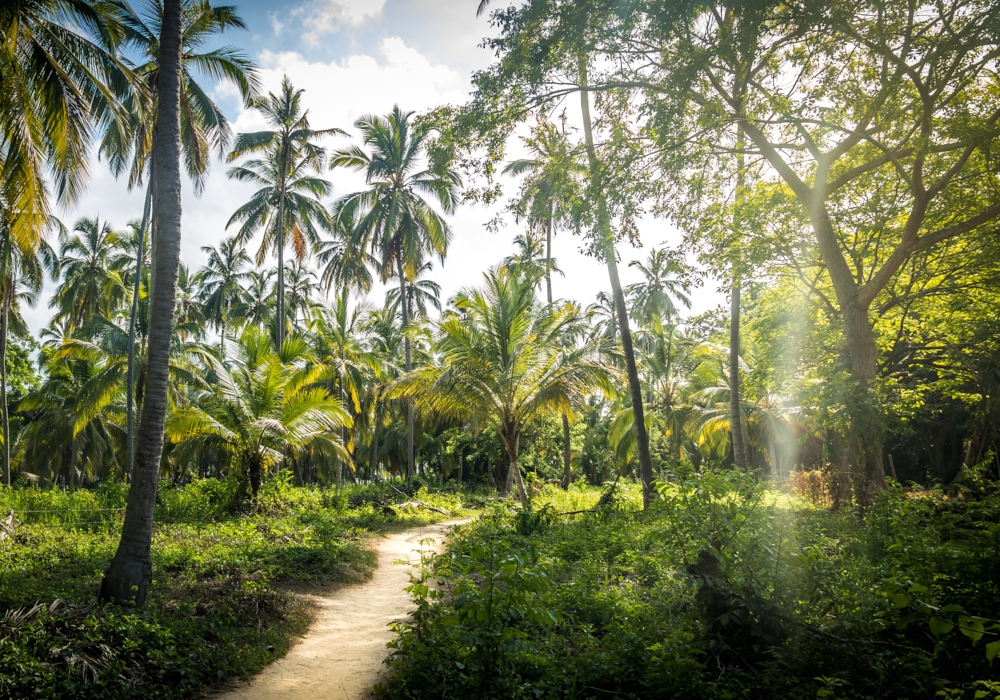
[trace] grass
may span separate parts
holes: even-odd
[[[207,479],[178,489],[165,484],[158,497],[153,547],[153,580],[146,606],[141,611],[94,604],[102,574],[117,545],[126,488],[114,483],[97,490],[66,493],[28,488],[0,488],[0,512],[13,511],[19,521],[12,536],[0,542],[0,611],[6,611],[0,625],[0,698],[189,698],[229,679],[247,677],[287,651],[290,638],[306,629],[309,614],[301,599],[286,592],[291,586],[360,581],[370,576],[376,564],[372,536],[387,530],[424,524],[447,517],[426,509],[391,511],[386,507],[411,498],[386,485],[332,489],[296,488],[283,476],[265,485],[257,513],[234,513],[235,485]],[[449,511],[464,513],[461,494],[423,491],[416,498]]]

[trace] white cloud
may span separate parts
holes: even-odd
[[[360,26],[371,19],[375,19],[381,16],[386,0],[311,0],[294,10],[291,14],[301,18],[306,30],[302,37],[308,44],[315,46],[319,44],[322,36],[334,33],[345,26]]]
[[[278,18],[277,13],[270,13],[269,16],[269,21],[272,27],[275,36],[280,36],[285,26]]]

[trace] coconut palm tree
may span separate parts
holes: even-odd
[[[7,220],[0,219],[0,376],[0,436],[2,440],[3,458],[2,467],[7,485],[11,485],[11,469],[10,454],[12,441],[9,417],[7,383],[7,352],[9,332],[12,325],[20,336],[27,335],[29,331],[19,312],[21,302],[33,306],[44,283],[44,267],[43,258],[53,261],[55,256],[44,241],[38,243],[38,249],[32,246],[33,241],[21,241],[22,245],[11,235]]]
[[[193,72],[199,71],[212,79],[234,85],[247,105],[257,93],[259,85],[254,65],[243,52],[228,46],[205,51],[203,47],[206,42],[230,29],[247,29],[233,6],[212,6],[209,0],[182,0],[182,44],[180,90],[181,143],[187,172],[199,195],[203,190],[210,167],[212,150],[222,154],[228,149],[232,136],[230,125],[224,114],[195,79]],[[136,252],[137,267],[142,264],[146,230],[152,204],[152,169],[156,118],[147,118],[136,109],[126,131],[112,122],[105,131],[102,147],[116,175],[129,168],[128,187],[140,186],[147,177],[148,185]],[[119,3],[124,31],[124,44],[142,58],[134,70],[144,85],[149,104],[146,113],[155,115],[159,92],[158,77],[160,73],[160,34],[163,16],[163,3],[148,3],[145,13],[137,13],[127,2]],[[131,346],[127,387],[130,396],[134,396],[136,326],[142,276],[138,275],[133,281],[129,333]],[[134,455],[134,413],[131,399],[128,403],[128,461],[130,470]]]
[[[253,325],[259,327],[266,327],[271,323],[276,305],[275,300],[275,288],[274,279],[277,273],[273,270],[257,271],[250,271],[248,279],[238,302],[232,307],[232,318],[241,326]]]
[[[23,249],[49,226],[50,213],[46,182],[53,183],[60,203],[68,204],[77,200],[88,172],[88,149],[92,133],[110,124],[126,125],[131,122],[129,106],[140,105],[141,83],[116,54],[125,33],[114,3],[68,2],[61,0],[25,0],[0,4],[0,135],[0,204],[15,215],[5,216],[7,231]],[[95,39],[87,39],[77,28],[88,31]]]
[[[228,468],[235,470],[247,480],[255,503],[265,473],[281,463],[286,453],[295,454],[307,451],[324,455],[331,460],[350,460],[336,432],[340,427],[351,424],[351,419],[341,402],[329,396],[326,389],[316,384],[325,368],[312,363],[308,346],[301,338],[290,336],[279,354],[268,334],[256,328],[248,328],[234,345],[234,354],[226,364],[207,351],[198,352],[213,380],[189,404],[174,410],[165,428],[181,459],[187,451],[207,448],[225,456]]]
[[[286,270],[286,277],[287,325],[294,330],[301,321],[307,321],[311,311],[319,305],[315,300],[315,295],[320,289],[316,274],[296,259]]]
[[[314,319],[313,330],[317,362],[325,369],[326,386],[331,395],[337,395],[350,413],[355,427],[355,438],[348,441],[346,433],[342,435],[342,443],[353,455],[358,444],[357,433],[365,419],[366,397],[382,377],[382,359],[366,345],[363,326],[366,305],[350,305],[348,287],[343,287],[330,308],[321,308]],[[336,483],[340,486],[343,476],[343,461],[337,465]]]
[[[232,308],[243,300],[244,292],[242,284],[249,276],[247,269],[252,262],[245,249],[232,237],[222,241],[218,247],[204,246],[200,249],[209,255],[205,266],[197,274],[197,282],[200,287],[200,297],[206,319],[220,332],[220,357],[225,357],[226,334]]]
[[[553,234],[558,226],[569,219],[572,206],[579,200],[581,191],[580,180],[587,170],[567,136],[566,132],[548,121],[540,121],[528,138],[524,139],[524,143],[531,157],[510,162],[503,168],[503,173],[515,176],[527,175],[521,189],[520,195],[513,207],[516,218],[526,220],[529,227],[528,239],[534,238],[533,230],[540,229],[545,236],[544,260],[547,301],[553,303],[551,273],[554,269],[551,250]]]
[[[386,116],[365,115],[354,124],[362,132],[362,146],[355,145],[335,152],[331,160],[331,167],[343,167],[364,173],[368,189],[342,197],[334,204],[333,213],[340,226],[353,226],[350,243],[357,250],[369,250],[377,261],[379,276],[383,282],[394,277],[398,282],[403,327],[410,323],[407,283],[413,281],[429,255],[435,254],[444,262],[451,236],[450,225],[424,200],[424,194],[433,197],[446,214],[453,213],[458,203],[461,180],[456,172],[449,170],[442,174],[420,167],[427,133],[413,128],[410,122],[413,112],[404,112],[397,106]],[[413,422],[412,407],[407,407],[407,477],[413,477]],[[405,370],[411,369],[411,351],[409,338],[404,338]]]
[[[301,102],[302,90],[296,90],[286,75],[277,95],[270,93],[265,97],[253,99],[250,104],[261,113],[272,130],[239,134],[227,161],[232,162],[250,154],[264,154],[263,158],[252,159],[229,171],[229,177],[258,185],[259,189],[250,201],[234,214],[227,227],[238,220],[244,222],[237,237],[245,242],[260,229],[264,229],[264,238],[258,254],[258,265],[262,263],[268,252],[276,252],[278,276],[277,283],[276,336],[279,349],[284,339],[284,256],[287,234],[290,238],[297,259],[303,260],[319,241],[316,225],[330,228],[327,213],[317,199],[330,193],[330,183],[313,175],[325,168],[327,160],[326,151],[314,141],[332,135],[347,135],[339,128],[312,130],[307,109],[303,111]]]
[[[152,576],[151,549],[154,511],[164,436],[163,428],[167,407],[170,357],[180,250],[181,204],[181,107],[183,44],[183,0],[163,0],[158,58],[156,121],[153,166],[153,205],[156,240],[151,279],[150,312],[145,388],[131,483],[119,547],[105,574],[99,595],[99,599],[144,604]]]
[[[591,393],[613,391],[612,379],[614,372],[591,343],[566,351],[566,336],[578,337],[585,317],[574,304],[555,306],[538,304],[535,293],[536,280],[515,275],[502,267],[486,272],[483,288],[463,291],[453,302],[456,312],[447,314],[437,325],[438,336],[434,348],[439,361],[425,365],[405,375],[395,383],[395,393],[414,399],[423,407],[447,417],[476,420],[493,425],[505,445],[510,462],[507,492],[516,484],[522,504],[528,504],[518,465],[519,440],[529,419],[554,411],[566,413],[581,405]]]
[[[62,280],[50,302],[50,306],[58,308],[55,320],[66,320],[75,328],[83,327],[94,315],[109,316],[113,308],[124,296],[125,288],[120,275],[114,266],[116,247],[121,243],[121,235],[115,232],[107,221],[102,222],[98,217],[91,218],[83,217],[75,223],[73,237],[63,230],[60,234],[59,245],[58,270]]]
[[[645,262],[633,261],[628,266],[638,269],[644,280],[628,286],[625,292],[631,297],[633,316],[649,324],[656,316],[669,324],[675,322],[680,316],[679,305],[690,310],[691,304],[690,292],[691,288],[690,272],[680,253],[663,248],[653,248]]]
[[[371,290],[374,280],[370,270],[377,267],[378,261],[365,249],[361,249],[351,246],[351,237],[355,228],[355,222],[346,221],[341,217],[332,222],[334,226],[332,238],[321,242],[317,249],[317,258],[321,268],[320,284],[327,291],[344,288],[366,293]]]
[[[440,312],[442,307],[440,299],[441,289],[440,285],[432,280],[420,278],[432,270],[432,264],[428,261],[421,266],[414,278],[406,285],[407,297],[406,303],[409,313],[415,318],[427,319],[429,308],[433,308]],[[386,305],[398,308],[400,292],[399,288],[394,287],[387,290],[386,295]]]

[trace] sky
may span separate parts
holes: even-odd
[[[492,30],[486,15],[476,18],[477,0],[296,0],[286,2],[252,0],[235,3],[249,30],[227,32],[220,42],[239,47],[259,65],[264,91],[277,91],[284,75],[305,92],[303,98],[314,128],[340,127],[356,138],[355,120],[365,113],[385,114],[395,105],[420,113],[445,103],[458,104],[469,99],[472,72],[487,67],[493,56],[479,45]],[[465,204],[449,219],[454,236],[443,267],[436,265],[430,277],[442,286],[444,300],[465,287],[479,285],[483,272],[514,251],[513,237],[522,231],[512,220],[494,233],[484,227],[499,209]],[[195,271],[207,260],[202,246],[214,246],[236,231],[225,226],[234,211],[249,199],[254,187],[227,180],[225,163],[216,161],[203,194],[197,196],[186,181],[182,202],[182,262]],[[141,216],[142,194],[128,193],[124,181],[116,181],[103,162],[93,162],[88,190],[78,204],[57,213],[69,228],[80,216],[98,216],[118,229]],[[598,291],[611,289],[605,265],[578,252],[582,241],[563,230],[554,238],[553,255],[565,276],[553,279],[554,296],[590,304]],[[638,272],[627,263],[647,256],[651,248],[681,245],[681,235],[665,221],[648,219],[640,223],[641,250],[623,242],[619,248],[622,284],[638,281]],[[233,87],[202,78],[202,82],[232,122],[234,132],[255,131],[265,126],[256,111],[244,109]],[[356,191],[364,186],[360,175],[339,170],[323,175],[333,183],[334,198]],[[693,293],[693,313],[705,312],[725,300],[709,280]],[[26,310],[25,318],[36,333],[49,322],[52,311],[47,305],[53,289],[50,282],[36,308]],[[504,192],[513,196],[519,183],[505,179]],[[578,105],[568,104],[570,124],[578,119]],[[328,139],[328,147],[346,146],[350,139]],[[383,290],[377,287],[368,298],[380,304]],[[511,157],[519,156],[519,142],[509,147]]]

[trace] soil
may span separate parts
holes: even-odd
[[[440,548],[451,526],[465,521],[453,521],[408,530],[385,537],[377,546],[378,566],[370,580],[362,584],[343,586],[326,594],[310,594],[315,617],[307,633],[284,657],[270,665],[246,685],[215,696],[216,700],[367,700],[385,672],[386,645],[393,637],[388,625],[393,621],[406,618],[414,607],[406,590],[412,567],[420,562],[420,549]],[[431,538],[433,543],[420,543]]]

